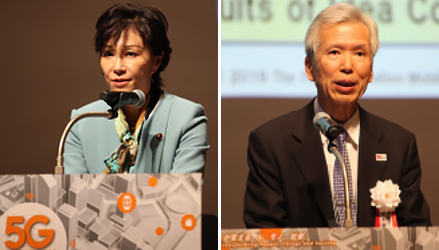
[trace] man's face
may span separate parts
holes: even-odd
[[[354,22],[342,23],[322,26],[319,32],[319,39],[320,43],[316,52],[314,60],[308,57],[305,59],[306,73],[308,78],[317,85],[319,102],[324,110],[337,108],[341,106],[356,106],[359,99],[365,91],[368,85],[372,80],[373,76],[372,65],[372,59],[369,29],[360,21]]]

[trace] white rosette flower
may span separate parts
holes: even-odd
[[[391,180],[387,180],[383,182],[379,180],[374,188],[370,189],[371,195],[371,205],[376,207],[380,212],[393,212],[399,204],[401,200],[399,196],[401,192],[398,185],[394,184]]]

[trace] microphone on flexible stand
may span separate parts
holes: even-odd
[[[111,108],[110,112],[114,113],[112,118],[116,118],[117,116],[117,110],[121,107],[125,105],[130,105],[136,108],[140,108],[141,107],[145,104],[146,100],[145,94],[141,90],[137,89],[136,89],[131,92],[115,92],[108,90],[103,91],[100,95],[100,99],[105,101]]]
[[[351,209],[349,188],[348,181],[348,177],[345,163],[340,153],[337,149],[337,147],[332,141],[337,138],[341,131],[340,127],[335,123],[327,113],[323,112],[319,112],[313,117],[313,122],[316,128],[321,132],[329,139],[328,150],[330,153],[334,154],[337,160],[340,164],[342,168],[344,182],[345,200],[346,217],[344,223],[344,227],[353,227],[352,213]]]
[[[314,117],[313,122],[317,129],[323,133],[330,141],[331,142],[336,138],[337,138],[341,131],[339,127],[331,118],[327,113],[323,112],[318,112]]]
[[[71,119],[64,130],[62,135],[60,141],[58,149],[58,154],[56,159],[57,163],[54,170],[55,174],[63,174],[64,172],[63,159],[62,155],[64,150],[65,141],[68,133],[74,124],[81,119],[87,117],[103,117],[109,119],[113,119],[117,117],[117,110],[121,107],[125,105],[131,105],[137,108],[141,107],[145,104],[146,98],[144,93],[140,90],[136,89],[131,92],[114,92],[107,90],[103,91],[100,95],[100,99],[104,100],[104,101],[112,108],[104,112],[88,112],[80,114]]]

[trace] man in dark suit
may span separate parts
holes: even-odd
[[[342,3],[327,8],[318,15],[309,28],[305,40],[306,51],[305,66],[306,75],[317,86],[317,97],[303,108],[272,120],[254,130],[250,135],[248,151],[249,173],[244,205],[244,221],[248,227],[326,227],[343,226],[343,222],[338,219],[340,215],[336,208],[339,204],[336,200],[334,174],[336,168],[335,157],[326,149],[330,141],[313,126],[313,118],[317,112],[325,112],[342,127],[346,137],[345,145],[348,156],[350,181],[352,196],[354,225],[371,227],[375,226],[376,207],[371,206],[370,189],[376,185],[378,180],[390,180],[399,186],[401,202],[396,208],[396,216],[399,226],[430,225],[429,207],[420,189],[421,172],[415,136],[404,128],[369,113],[358,106],[358,101],[373,78],[372,64],[374,56],[379,46],[377,26],[372,19],[350,4]]]

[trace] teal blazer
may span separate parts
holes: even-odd
[[[155,108],[142,126],[139,141],[139,145],[134,172],[139,173],[179,173],[204,172],[206,152],[209,147],[207,140],[207,120],[202,106],[174,95],[164,92]],[[106,118],[91,118],[84,118],[76,123],[67,136],[64,153],[64,165],[66,174],[92,173],[102,173],[105,169],[104,160],[121,144],[116,132],[114,121]],[[104,101],[99,100],[72,111],[71,118],[81,113],[106,111],[110,108]]]

